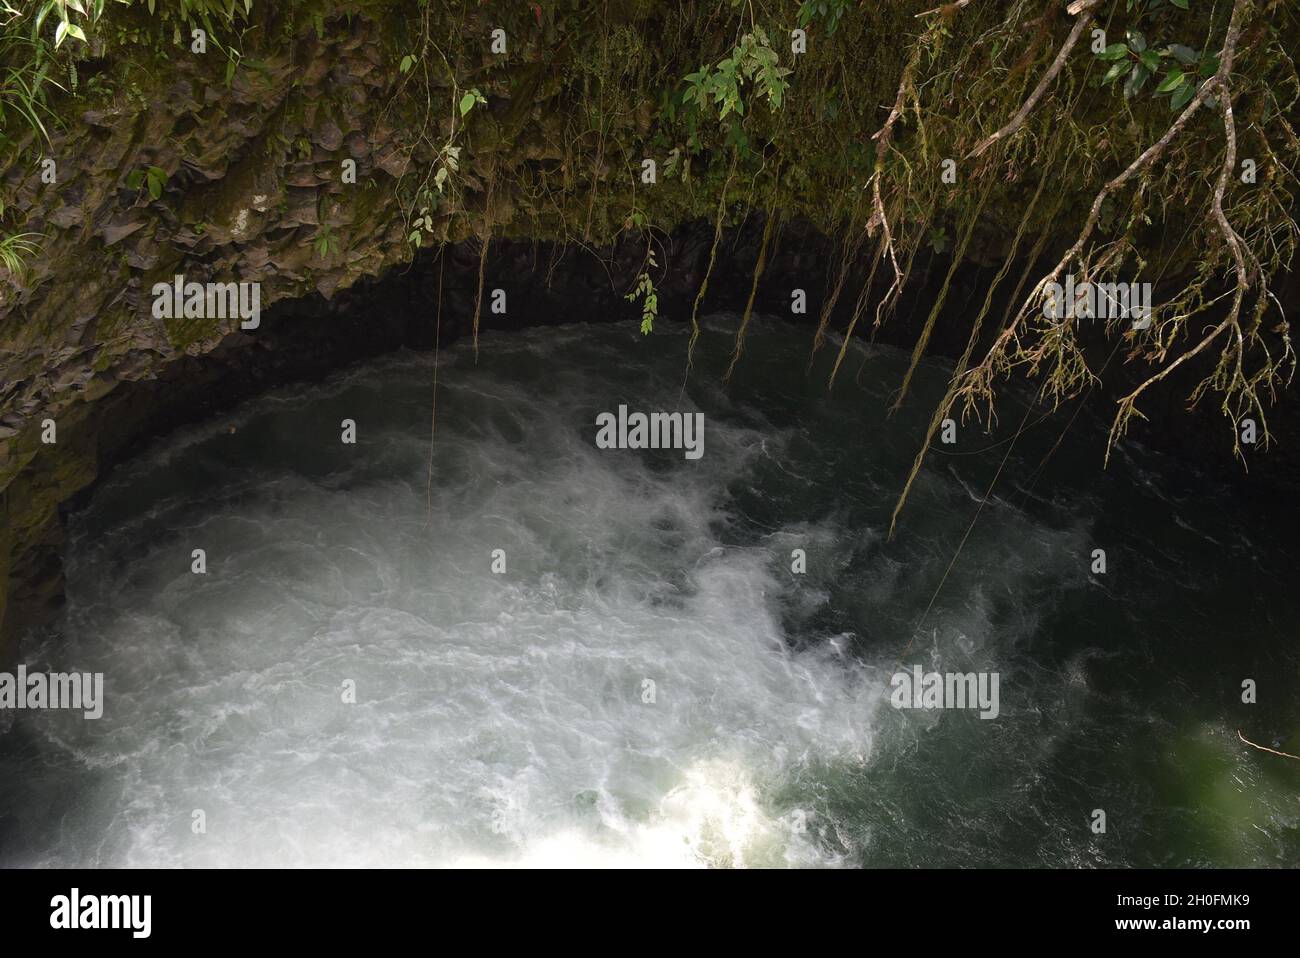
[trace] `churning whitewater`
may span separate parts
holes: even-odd
[[[169,439],[116,471],[70,524],[67,621],[30,639],[22,652],[31,667],[105,674],[101,720],[56,712],[13,717],[0,772],[13,785],[0,812],[0,864],[125,866],[420,865],[831,865],[973,863],[1003,855],[1025,864],[1142,862],[1144,830],[1160,847],[1178,827],[1144,816],[1120,850],[1091,843],[1073,777],[1097,727],[1140,729],[1170,721],[1157,699],[1094,689],[1104,638],[1072,604],[1103,591],[1088,575],[1089,501],[1038,517],[1047,490],[996,502],[928,616],[927,603],[982,492],[986,471],[960,472],[942,461],[922,475],[907,541],[886,545],[880,530],[929,408],[886,425],[878,414],[898,359],[885,351],[857,351],[833,397],[823,379],[784,383],[771,377],[808,345],[791,331],[760,323],[736,382],[724,390],[715,367],[730,339],[713,327],[684,389],[683,335],[640,336],[626,324],[484,337],[478,364],[466,348],[439,357],[437,425],[430,424],[434,357],[401,355],[352,369],[320,385],[285,388]],[[996,717],[891,709],[888,678],[903,666],[999,673],[1002,705]],[[704,416],[709,442],[699,459],[666,449],[601,448],[593,423],[621,406]],[[1187,852],[1244,863],[1287,852],[1265,783],[1258,783],[1265,836],[1222,848],[1179,833]],[[1225,724],[1208,714],[1189,746],[1226,757]],[[1093,780],[1123,782],[1130,800],[1146,786],[1130,767],[1102,765]],[[1073,640],[1044,638],[1063,619],[1080,631]],[[340,443],[342,421],[354,421],[356,444]]]

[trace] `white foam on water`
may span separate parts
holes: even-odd
[[[1003,809],[1048,776],[1095,695],[1083,664],[1039,660],[1063,595],[1107,586],[1088,574],[1093,504],[1076,510],[1071,489],[1052,491],[1065,505],[1045,523],[996,494],[967,538],[986,480],[936,461],[914,488],[906,536],[885,545],[885,521],[930,410],[908,409],[887,429],[854,412],[888,396],[869,374],[861,393],[805,399],[777,373],[807,345],[792,337],[751,335],[742,373],[763,387],[729,389],[697,372],[682,396],[682,336],[642,339],[632,326],[543,330],[491,339],[476,366],[467,349],[442,353],[433,481],[428,477],[430,358],[400,357],[359,366],[320,386],[278,389],[207,425],[182,431],[116,471],[69,525],[67,626],[23,652],[27,662],[105,673],[106,716],[96,723],[58,712],[17,718],[23,747],[0,752],[0,777],[22,778],[19,795],[0,808],[0,844],[18,834],[25,851],[0,848],[3,865],[224,866],[781,866],[987,862],[981,836],[1002,836]],[[888,681],[896,666],[1000,673],[1000,721],[889,707]],[[595,449],[595,415],[628,401],[638,411],[696,411],[692,396],[707,406],[704,459],[688,462],[677,453]],[[358,421],[359,446],[337,444],[342,417]],[[207,575],[190,574],[192,549],[207,551]],[[793,549],[807,550],[808,574],[791,575]],[[1060,830],[1073,809],[1037,810]],[[507,573],[492,574],[493,549],[505,550]],[[195,810],[205,813],[206,834],[191,830]],[[945,575],[959,542],[962,562]]]
[[[393,426],[350,466],[324,480],[288,472],[235,479],[200,496],[177,494],[122,522],[96,525],[95,511],[74,523],[69,567],[70,625],[48,656],[106,673],[107,708],[99,723],[46,715],[40,734],[71,762],[99,773],[66,817],[57,844],[33,863],[137,866],[484,865],[834,865],[841,857],[800,827],[779,792],[808,763],[866,764],[881,687],[831,651],[791,652],[774,609],[778,568],[769,549],[728,546],[715,530],[727,514],[723,489],[782,438],[709,421],[706,456],[695,469],[655,469],[636,451],[596,451],[578,390],[538,403],[509,383],[477,380],[460,397],[481,416],[441,427],[431,504],[424,483],[425,439]],[[171,444],[123,470],[113,483],[118,495],[176,465]],[[308,411],[328,389],[261,406],[273,415]],[[187,455],[222,428],[176,437]],[[190,550],[206,549],[208,574],[190,574]],[[490,573],[493,548],[506,549],[507,575]],[[194,810],[206,816],[206,834],[191,831]],[[343,702],[344,683],[355,682],[356,704]],[[374,455],[393,456],[393,468],[376,470]],[[371,369],[379,380],[402,370]]]

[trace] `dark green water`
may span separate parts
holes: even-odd
[[[890,512],[944,381],[943,366],[927,366],[901,413],[885,415],[907,358],[888,349],[851,349],[833,394],[826,391],[827,354],[804,377],[808,332],[757,322],[730,387],[721,385],[735,318],[713,319],[683,392],[685,334],[667,329],[644,339],[628,324],[484,337],[477,365],[468,347],[443,352],[430,480],[431,356],[399,356],[348,371],[319,386],[287,388],[162,443],[115,473],[70,525],[68,621],[24,645],[28,666],[104,671],[109,701],[98,723],[56,713],[20,713],[0,737],[0,864],[644,864],[940,866],[1272,866],[1300,864],[1300,764],[1247,748],[1236,736],[1300,753],[1297,527],[1293,502],[1252,500],[1130,441],[1101,469],[1105,425],[1086,407],[1059,450],[1039,468],[1070,415],[1032,412],[960,553],[956,553],[1026,407],[1008,394],[992,436],[970,423],[930,455],[893,542],[885,539]],[[595,448],[596,415],[618,409],[703,411],[705,455]],[[902,667],[999,674],[999,715],[891,708],[889,678]],[[357,421],[357,445],[338,442],[342,419]],[[191,549],[206,549],[208,573],[191,574]],[[1258,704],[1242,703],[1243,680],[1256,682]],[[794,549],[807,554],[807,574],[790,571]],[[1106,550],[1106,574],[1089,570],[1097,548]],[[194,809],[206,814],[206,834],[191,829]]]

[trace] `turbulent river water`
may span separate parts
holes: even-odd
[[[66,617],[23,642],[27,668],[105,673],[104,717],[52,711],[0,712],[0,865],[296,865],[1115,866],[1300,864],[1300,780],[1293,763],[1242,745],[1237,735],[1300,753],[1295,505],[1254,501],[1128,442],[1102,471],[1104,426],[1086,406],[1058,450],[1039,467],[1074,411],[1030,412],[1010,393],[995,433],[963,424],[953,445],[935,444],[894,539],[887,540],[888,517],[944,381],[943,366],[925,366],[910,401],[887,417],[907,357],[888,349],[855,345],[828,393],[828,349],[807,372],[808,331],[756,319],[731,384],[722,383],[736,317],[711,318],[687,380],[684,331],[662,329],[643,339],[634,325],[580,325],[491,336],[440,353],[433,445],[434,356],[402,354],[352,368],[321,384],[281,388],[210,422],[176,433],[113,472],[69,522]],[[704,412],[704,454],[596,448],[596,415],[618,409]],[[899,668],[999,674],[1000,714],[892,708],[889,679]],[[341,420],[356,421],[356,445],[340,442]],[[206,574],[192,573],[193,549],[205,550]],[[1258,703],[1242,703],[1244,680],[1256,682]],[[1092,572],[1094,549],[1106,550],[1106,573]],[[792,571],[794,549],[806,554],[806,573]]]

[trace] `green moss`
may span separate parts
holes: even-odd
[[[217,337],[222,332],[220,320],[211,319],[194,319],[177,318],[162,321],[171,346],[181,351],[194,344]]]

